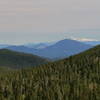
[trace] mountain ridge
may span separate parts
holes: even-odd
[[[42,64],[44,64],[48,62],[49,61],[45,59],[35,55],[23,53],[9,50],[7,49],[1,49],[0,52],[0,66],[3,67],[3,66],[13,68],[21,68],[35,66]]]

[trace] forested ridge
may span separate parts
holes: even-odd
[[[38,56],[24,53],[20,52],[17,52],[6,49],[0,49],[0,67],[4,67],[15,68],[13,69],[18,68],[16,69],[21,68],[30,67],[33,66],[31,67],[36,66],[42,64],[44,64],[48,62],[47,60]]]
[[[96,46],[96,47],[89,50],[78,55],[72,56],[66,59],[57,61],[56,62],[50,63],[43,65],[37,66],[39,67],[30,68],[15,70],[11,71],[9,70],[5,73],[0,72],[0,100],[100,100],[100,46]]]

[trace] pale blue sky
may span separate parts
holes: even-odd
[[[21,44],[29,42],[36,42],[55,41],[60,39],[69,38],[88,38],[100,40],[100,0],[0,0],[0,43]]]

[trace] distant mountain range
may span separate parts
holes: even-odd
[[[45,48],[54,44],[53,42],[49,43],[48,42],[46,43],[35,43],[37,44],[33,43],[25,44],[23,45],[29,48],[40,49],[41,49]]]
[[[0,44],[0,49],[5,48],[11,45],[4,44]]]
[[[15,68],[21,68],[25,67],[23,68],[27,67],[38,66],[36,65],[44,64],[48,62],[47,60],[38,56],[29,54],[21,53],[9,50],[5,49],[1,49],[0,52],[0,67],[4,67]]]
[[[38,49],[31,48],[24,46],[10,46],[5,49],[7,49],[15,51],[27,53],[32,54],[36,54],[38,50]]]
[[[88,44],[93,46],[100,45],[100,41],[87,41],[83,43]]]
[[[86,50],[92,47],[91,45],[85,44],[81,42],[79,42],[75,40],[66,39],[64,40],[59,41],[56,43],[51,45],[44,48],[42,48],[38,49],[25,46],[11,46],[7,47],[7,49],[20,52],[28,53],[37,55],[45,58],[52,59],[59,59],[67,57],[72,55],[77,54]]]

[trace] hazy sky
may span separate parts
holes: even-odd
[[[60,39],[73,37],[74,38],[90,38],[100,40],[100,0],[0,0],[0,43],[8,43],[17,44],[29,42],[51,41],[58,40]]]

